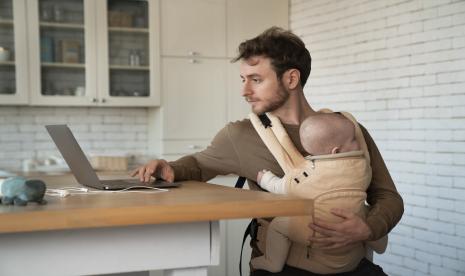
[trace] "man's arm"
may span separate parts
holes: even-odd
[[[229,123],[216,135],[209,146],[203,151],[186,156],[169,163],[173,169],[176,181],[188,180],[207,181],[219,175],[226,175],[232,173],[240,175],[240,164],[238,155],[233,141],[237,140],[237,136],[234,140],[234,133],[232,129],[234,123]]]
[[[367,240],[376,240],[384,236],[391,231],[400,220],[404,211],[404,207],[402,198],[398,192],[381,155],[375,143],[372,138],[364,127],[360,125],[366,141],[370,155],[372,171],[372,178],[371,183],[367,191],[367,202],[371,206],[366,218],[366,222],[371,230],[371,234]]]

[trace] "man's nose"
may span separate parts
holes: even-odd
[[[244,83],[243,81],[242,88],[242,96],[244,97],[248,96],[252,94],[252,92],[250,88],[249,84],[246,80]]]

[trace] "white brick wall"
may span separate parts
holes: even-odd
[[[32,158],[43,159],[52,155],[61,156],[43,125],[48,124],[68,124],[86,154],[132,155],[137,156],[146,155],[148,151],[147,146],[147,108],[98,108],[76,107],[10,107],[0,106],[0,144],[2,148],[0,152],[0,169],[15,170],[21,170],[23,160]]]
[[[400,0],[378,1],[356,0],[292,0],[290,13],[291,29],[304,39],[313,57],[312,72],[305,92],[312,105],[317,108],[327,107],[352,112],[369,130],[379,147],[405,203],[405,213],[400,223],[390,235],[389,249],[385,255],[375,257],[375,262],[379,263],[389,275],[465,275],[465,0]]]

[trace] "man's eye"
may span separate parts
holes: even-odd
[[[254,79],[252,80],[256,83],[260,83],[260,79]]]

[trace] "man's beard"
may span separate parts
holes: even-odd
[[[278,89],[276,98],[271,101],[266,105],[258,110],[251,110],[256,114],[261,114],[274,111],[279,108],[283,106],[286,101],[288,100],[289,96],[290,95],[288,90],[283,86],[281,81]]]

